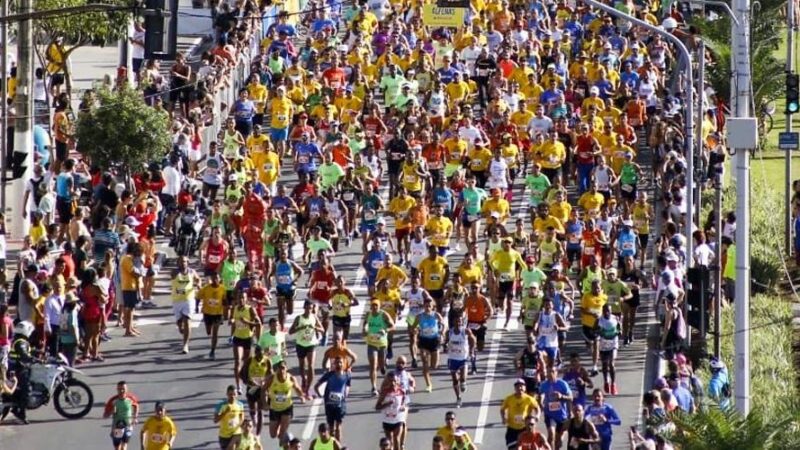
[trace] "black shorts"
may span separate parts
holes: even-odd
[[[59,86],[64,84],[65,82],[65,77],[63,73],[62,72],[58,72],[51,75],[51,84],[54,86]]]
[[[599,337],[596,331],[595,327],[591,327],[583,325],[582,328],[583,335],[585,340],[588,341],[596,341]]]
[[[620,192],[622,198],[631,202],[636,200],[637,196],[637,185],[621,185]],[[631,190],[625,190],[629,188]]]
[[[570,263],[574,263],[576,261],[580,261],[581,257],[581,249],[580,247],[576,248],[573,248],[567,247],[566,252],[567,258]]]
[[[206,326],[210,327],[214,325],[218,325],[222,323],[222,315],[216,315],[204,314],[203,317],[203,321]]]
[[[281,411],[276,411],[272,409],[269,410],[269,418],[270,422],[279,422],[283,416],[288,416],[290,420],[293,416],[293,406],[291,406],[285,410]]]
[[[526,388],[526,392],[530,395],[534,395],[534,394],[539,392],[540,381],[534,378],[524,378]]]
[[[247,350],[251,349],[252,343],[252,339],[250,338],[239,338],[234,336],[232,339],[232,345],[235,347],[241,347]]]
[[[260,388],[253,389],[250,387],[246,387],[246,398],[249,403],[258,403],[262,397],[263,388],[259,387]]]
[[[325,404],[325,410],[326,422],[331,426],[336,423],[342,423],[344,418],[346,414],[346,409],[344,405],[340,406],[335,405],[331,405]]]
[[[335,327],[349,329],[351,324],[351,316],[341,317],[336,316],[332,316],[332,322]]]
[[[282,298],[292,300],[295,298],[295,289],[277,288],[276,289],[276,296],[280,299]]]
[[[236,292],[235,290],[229,290],[228,292],[227,290],[223,299],[223,306],[225,307],[229,307],[234,304],[234,303]]]
[[[649,242],[649,233],[646,233],[642,234],[638,234],[642,250],[643,249],[647,249],[647,246]]]
[[[615,350],[609,350],[605,351],[601,351],[599,352],[600,360],[603,362],[608,362],[610,363],[614,361],[617,351]]]
[[[57,140],[55,142],[55,156],[57,161],[62,162],[66,161],[68,157],[68,144]]]
[[[129,291],[123,290],[122,293],[123,307],[131,309],[135,308],[140,301],[139,291]]]
[[[517,449],[517,443],[519,435],[521,434],[523,430],[518,430],[511,428],[507,428],[505,435],[505,439],[507,448],[513,449]]]
[[[418,337],[417,342],[419,349],[424,350],[431,352],[437,352],[439,345],[439,337],[434,338]]]
[[[514,291],[514,281],[500,281],[498,284],[498,293],[502,296],[513,295]]]
[[[73,216],[73,205],[71,200],[63,197],[57,197],[56,202],[56,209],[58,213],[59,217],[59,224],[69,224]]]
[[[203,190],[206,191],[210,192],[214,191],[214,192],[219,190],[220,189],[220,185],[215,185],[204,182],[203,183]]]
[[[480,343],[484,343],[485,341],[487,328],[486,328],[485,324],[480,324],[480,327],[476,329],[469,327],[472,332],[475,336],[477,342]],[[475,323],[470,323],[467,325],[472,325]]]
[[[307,347],[299,345],[295,345],[296,349],[297,356],[299,359],[303,359],[307,357],[309,354],[313,353],[316,347],[315,346],[311,346]]]
[[[394,424],[390,423],[385,423],[385,421],[382,425],[385,433],[390,433],[399,432],[402,427],[404,424],[403,422],[395,423]]]
[[[177,208],[176,197],[168,194],[160,193],[159,198],[162,204],[163,209],[165,213],[170,214],[174,212]]]

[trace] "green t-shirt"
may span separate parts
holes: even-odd
[[[335,186],[338,182],[345,174],[344,170],[337,164],[333,162],[329,164],[324,164],[319,167],[318,172],[321,178],[320,183],[324,191],[331,187]]]
[[[537,176],[531,175],[526,176],[525,183],[526,187],[530,190],[530,203],[534,206],[536,206],[543,201],[545,193],[550,186],[550,181],[543,173]]]
[[[610,306],[613,313],[620,313],[621,309],[620,298],[629,294],[630,293],[630,289],[626,283],[618,279],[613,283],[607,280],[603,281],[603,290],[606,294],[608,299],[608,303]]]
[[[389,105],[393,105],[395,102],[395,100],[400,91],[400,86],[407,81],[404,77],[399,74],[393,77],[387,75],[382,77],[380,83],[380,88],[385,91],[385,104]]]
[[[521,271],[522,286],[524,290],[528,288],[534,283],[538,283],[541,289],[543,282],[547,279],[547,275],[538,267],[534,267],[534,268],[530,270],[524,267]]]
[[[326,239],[322,238],[316,240],[312,238],[306,242],[309,254],[316,260],[316,256],[320,250],[332,251],[333,249],[331,242]]]
[[[278,330],[274,336],[267,329],[260,337],[258,343],[259,347],[265,351],[270,359],[272,365],[274,366],[281,362],[284,358],[282,351],[282,347],[285,345],[286,339],[286,334]]]
[[[461,194],[465,206],[465,210],[468,215],[475,215],[480,213],[481,207],[484,200],[488,197],[484,189],[478,188],[470,189],[465,187]]]
[[[638,181],[638,175],[634,165],[630,163],[626,163],[621,167],[620,180],[621,184],[626,185],[631,185],[635,186]]]
[[[236,260],[232,262],[226,259],[223,263],[221,270],[221,277],[223,285],[227,291],[231,291],[235,289],[235,286],[244,270],[245,266],[245,262]]]
[[[133,414],[133,407],[135,403],[134,399],[128,396],[122,398],[118,398],[113,402],[114,410],[112,418],[115,425],[121,422],[127,427],[131,425]]]

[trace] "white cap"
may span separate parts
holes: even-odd
[[[135,217],[133,216],[129,216],[125,218],[125,224],[131,227],[135,227],[140,225],[142,223]]]
[[[595,86],[594,86],[590,88],[590,94],[599,94],[599,88]]]

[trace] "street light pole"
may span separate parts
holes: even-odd
[[[784,198],[785,210],[785,250],[787,257],[792,255],[793,250],[792,239],[792,210],[791,206],[792,176],[792,150],[785,150],[785,194]],[[794,35],[796,25],[794,19],[794,0],[788,0],[787,25],[787,42],[786,73],[791,74],[794,70]],[[788,133],[792,131],[792,115],[787,107],[785,113],[785,131]]]
[[[735,374],[734,393],[736,409],[745,417],[750,411],[750,351],[749,347],[750,267],[750,154],[750,148],[735,148],[735,164],[737,201],[736,214],[737,225],[735,234],[736,260],[735,308]],[[732,53],[737,54],[734,86],[736,97],[735,118],[752,118],[751,103],[750,32],[750,0],[733,0],[733,9],[738,19],[739,25],[732,24]]]
[[[604,11],[610,15],[629,21],[636,25],[662,36],[666,40],[673,44],[678,49],[678,53],[682,55],[686,64],[685,69],[685,84],[684,88],[686,93],[684,116],[684,145],[686,150],[687,170],[688,175],[686,180],[687,186],[687,212],[684,230],[687,244],[686,250],[687,260],[687,267],[691,267],[693,263],[692,256],[692,224],[694,220],[694,185],[694,112],[695,104],[693,100],[693,71],[691,54],[683,42],[671,33],[659,27],[624,13],[612,7],[594,0],[583,0],[589,5]]]

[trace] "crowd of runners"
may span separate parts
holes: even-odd
[[[12,318],[35,325],[27,341],[41,353],[64,354],[77,367],[104,360],[101,348],[111,327],[122,327],[125,337],[139,337],[134,311],[156,306],[154,289],[161,270],[169,270],[172,308],[183,354],[201,352],[212,360],[232,358],[226,397],[213,412],[221,449],[342,449],[348,443],[347,400],[351,390],[370,391],[385,435],[377,448],[401,450],[407,441],[411,394],[433,391],[433,374],[450,373],[453,401],[442,409],[446,424],[431,436],[433,449],[475,449],[469,433],[455,421],[469,377],[485,368],[488,335],[501,330],[523,344],[514,358],[515,381],[498,414],[506,430],[504,442],[487,442],[486,449],[606,449],[629,436],[635,448],[670,448],[656,433],[613,432],[623,421],[612,405],[620,390],[616,367],[619,349],[646,338],[646,328],[636,325],[639,304],[651,303],[664,327],[661,345],[671,371],[644,399],[646,419],[661,418],[675,406],[692,411],[701,389],[681,353],[688,329],[683,315],[685,168],[682,146],[683,93],[673,49],[664,39],[577,1],[472,0],[463,27],[435,28],[423,25],[421,2],[373,0],[352,3],[311,4],[301,16],[282,14],[262,33],[261,8],[251,1],[220,5],[214,24],[216,43],[195,68],[180,54],[168,74],[133,50],[137,83],[149,103],[173,123],[174,146],[162,162],[137,172],[131,186],[76,154],[70,101],[55,85],[54,153],[51,165],[37,165],[24,195],[30,231],[19,254],[12,310],[0,305],[0,349],[12,344]],[[143,412],[125,382],[107,405],[115,449],[125,449]],[[695,39],[675,5],[662,11],[658,2],[613,1],[615,8],[670,30],[691,44]],[[160,402],[139,430],[143,450],[179,448],[180,432]],[[296,406],[315,398],[323,399],[325,419],[312,442],[302,443],[289,432]],[[250,73],[235,103],[215,112],[212,98],[244,60]],[[215,142],[202,142],[202,129],[214,114],[229,115]],[[696,232],[694,259],[708,265],[712,256],[704,231]],[[206,342],[191,339],[191,315],[201,313]],[[579,329],[586,348],[565,351],[568,330]],[[341,254],[362,254],[358,269],[340,270]],[[711,146],[717,123],[711,111],[702,127]],[[360,361],[348,344],[365,341],[368,361]],[[369,385],[352,383],[353,372],[369,373]],[[261,35],[259,56],[248,51],[248,44]],[[14,391],[14,382],[3,369],[3,390]],[[144,32],[138,24],[132,39],[139,46]],[[97,107],[89,93],[80,108]],[[729,257],[735,250],[728,236],[723,242]],[[731,237],[734,217],[722,232]],[[167,240],[169,260],[160,251]]]

